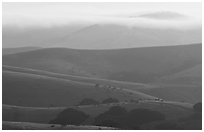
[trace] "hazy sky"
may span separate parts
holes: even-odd
[[[145,3],[3,3],[3,26],[8,25],[13,25],[21,27],[34,26],[40,26],[49,27],[55,25],[63,25],[75,23],[113,23],[129,25],[135,25],[169,27],[180,27],[184,26],[188,27],[195,26],[199,26],[203,23],[201,22],[202,18],[202,3]],[[156,19],[144,17],[141,17],[141,15],[152,13],[160,13],[165,11],[164,16],[169,15],[172,19]],[[184,19],[173,19],[172,14],[173,15],[185,15]]]

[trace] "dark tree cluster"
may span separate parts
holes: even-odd
[[[180,126],[179,125],[178,123],[169,121],[168,122],[164,122],[159,124],[155,126],[155,129],[160,130],[180,130],[184,129]]]
[[[79,125],[86,120],[89,116],[90,115],[88,115],[83,112],[70,108],[69,108],[67,109],[66,109],[59,113],[57,117],[53,120],[52,120],[48,123],[52,124],[56,124],[67,125],[67,124],[74,125]]]
[[[200,102],[198,103],[196,103],[193,107],[196,112],[202,112],[202,103]]]
[[[157,126],[156,129],[173,130],[177,130],[181,129],[186,130],[201,130],[202,128],[202,103],[201,102],[197,103],[193,105],[193,111],[195,112],[187,116],[183,117],[176,121],[162,123]]]
[[[141,109],[141,108],[130,110],[132,111],[127,111],[124,107],[118,106],[113,106],[107,111],[95,117],[94,121],[94,125],[101,126],[113,127],[121,129],[140,129],[140,126],[144,124],[152,122],[157,121],[165,120],[165,115],[157,111],[155,111],[147,109]],[[71,125],[80,125],[90,116],[83,112],[72,108],[68,108],[59,113],[57,117],[49,122],[51,124]],[[171,123],[169,127],[169,124],[162,124],[157,128],[168,127],[166,128],[171,127],[172,124]]]
[[[113,106],[107,111],[101,114],[95,118],[95,125],[101,126],[105,126],[114,127],[122,129],[140,129],[140,126],[146,123],[149,123],[155,121],[165,120],[165,115],[157,111],[154,111],[146,109],[135,109],[128,112],[125,108],[118,106]]]
[[[155,121],[164,120],[165,118],[165,116],[161,113],[157,111],[151,111],[153,110],[138,108],[140,109],[136,109],[132,110],[129,112],[128,113],[126,117],[129,124],[135,123],[136,124],[141,125],[147,123],[149,123]]]
[[[123,126],[121,126],[125,123],[124,122],[123,123],[125,116],[127,113],[126,109],[122,107],[118,106],[114,106],[112,107],[107,111],[101,114],[95,118],[95,125],[102,126],[114,127],[119,128],[123,128]]]
[[[119,101],[117,99],[113,98],[108,98],[104,100],[103,99],[102,104],[114,103],[118,103]]]
[[[200,102],[198,103],[196,103],[193,107],[195,112],[190,118],[194,120],[201,120],[202,122],[202,103]]]

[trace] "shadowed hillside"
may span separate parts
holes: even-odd
[[[134,91],[134,96],[129,96],[129,92],[121,90],[114,90],[110,89],[105,86],[99,87],[95,87],[95,84],[78,82],[59,78],[40,75],[8,71],[3,71],[3,91],[2,89],[3,97],[3,103],[6,104],[25,106],[38,106],[36,107],[45,106],[64,106],[77,105],[82,99],[87,98],[92,98],[96,100],[101,101],[107,98],[111,97],[116,98],[120,100],[124,100],[133,98],[137,99],[142,98],[155,98],[155,97],[143,94],[139,92]]]
[[[171,76],[169,76],[168,80],[163,80],[158,82],[154,82],[154,84],[134,83],[127,82],[123,81],[118,81],[102,79],[84,77],[67,75],[63,74],[56,73],[43,71],[42,70],[38,70],[8,66],[3,66],[3,71],[9,71],[17,73],[26,73],[36,75],[40,75],[49,77],[53,77],[59,79],[71,80],[75,82],[87,84],[95,86],[97,88],[104,88],[108,89],[113,92],[116,91],[122,91],[122,93],[128,93],[123,95],[125,96],[129,96],[131,98],[135,96],[137,97],[139,94],[139,97],[145,97],[148,95],[142,94],[144,93],[167,100],[173,101],[186,102],[195,103],[199,101],[201,101],[201,93],[202,89],[200,83],[202,83],[198,80],[195,81],[197,82],[191,83],[189,80],[188,83],[181,82],[183,83],[175,83],[171,84],[170,80]],[[190,68],[188,72],[192,71]],[[195,73],[196,76],[200,74]],[[186,76],[190,78],[192,77],[190,76]],[[138,93],[138,91],[142,92],[142,93]],[[187,75],[185,74],[180,74],[183,75]]]

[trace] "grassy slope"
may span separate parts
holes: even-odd
[[[43,49],[32,51],[15,54],[7,55],[3,56],[3,64],[6,65],[31,68],[66,74],[75,75],[105,78],[109,79],[118,80],[137,82],[149,82],[153,81],[159,77],[176,73],[186,69],[191,68],[196,65],[201,63],[201,56],[202,52],[201,44],[193,44],[195,45],[172,46],[155,47],[139,48],[128,49],[110,50],[78,50],[62,48],[53,48]]]
[[[111,85],[120,88],[124,90],[126,89],[134,91],[138,92],[139,91],[146,94],[165,99],[166,100],[177,101],[181,102],[182,101],[193,103],[200,101],[202,96],[201,91],[202,89],[200,85],[195,84],[191,85],[181,84],[170,84],[168,83],[164,84],[160,84],[160,82],[151,85],[140,83],[133,83],[121,81],[117,81],[101,79],[92,78],[75,76],[62,74],[49,72],[38,70],[9,66],[3,66],[3,70],[6,70],[10,71],[27,73],[37,75],[46,75],[46,76],[70,80],[80,82],[91,84]]]
[[[139,89],[144,88],[149,88],[154,87],[153,85],[149,85],[144,83],[128,82],[122,81],[111,80],[96,78],[86,77],[80,76],[76,76],[64,74],[57,73],[45,71],[44,70],[40,70],[28,68],[17,67],[5,65],[3,65],[2,68],[4,70],[17,72],[21,72],[26,73],[38,75],[43,75],[51,77],[61,78],[62,79],[66,79],[79,82],[95,84],[105,85],[109,85],[118,87],[127,88]]]
[[[144,93],[147,94],[151,94],[153,96],[159,97],[164,99],[167,100],[182,102],[187,102],[195,104],[195,103],[203,101],[202,100],[202,87],[201,85],[196,86],[192,85],[176,85],[162,84],[156,88],[150,89],[140,89],[139,91]]]
[[[162,79],[157,82],[154,83],[158,85],[152,89],[137,89],[140,91],[144,93],[152,95],[158,97],[168,100],[177,101],[181,101],[193,103],[201,102],[202,100],[202,80],[202,64],[200,64],[193,67],[183,71],[179,72],[175,74],[163,77]]]
[[[198,64],[200,65],[197,65],[193,67],[180,72],[174,74],[169,76],[166,76],[162,77],[161,81],[167,83],[185,84],[192,85],[192,84],[197,85],[195,84],[201,85],[202,83],[202,71],[201,73],[202,69],[202,64]]]
[[[152,98],[156,98],[151,96],[143,94],[139,92],[133,92],[135,93],[130,95],[131,91],[125,91],[120,89],[114,90],[103,86],[101,87],[95,87],[95,84],[89,83],[85,83],[67,80],[68,79],[64,79],[42,75],[38,75],[19,72],[7,71],[3,71],[3,91],[2,89],[3,95],[3,103],[6,104],[25,106],[34,106],[38,107],[53,106],[66,106],[75,105],[79,103],[82,99],[87,98],[92,98],[101,102],[103,99],[111,97],[116,98],[119,100],[128,100],[133,98],[136,99],[142,98],[143,99]]]

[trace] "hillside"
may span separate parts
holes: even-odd
[[[14,54],[24,52],[36,50],[41,48],[39,47],[18,47],[16,48],[3,48],[2,51],[2,55]]]
[[[104,99],[112,97],[122,101],[123,100],[138,99],[142,98],[146,99],[151,98],[156,98],[151,96],[143,94],[139,92],[134,91],[134,94],[130,96],[130,91],[118,90],[113,90],[106,87],[108,86],[95,87],[95,84],[91,83],[86,83],[78,82],[60,78],[46,76],[44,75],[38,75],[19,72],[7,71],[3,71],[3,77],[2,75],[3,81],[2,86],[3,88],[2,93],[3,104],[26,106],[44,107],[53,106],[65,106],[76,105],[85,98],[91,98],[100,101],[104,100]]]
[[[201,44],[195,44],[191,45],[169,46],[157,47],[137,48],[129,49],[107,50],[80,50],[61,48],[51,48],[43,49],[15,54],[7,55],[3,56],[3,65],[5,65],[35,69],[43,70],[53,72],[66,74],[73,75],[93,77],[124,81],[135,82],[153,82],[164,76],[174,74],[185,70],[193,67],[202,63],[201,57],[202,51]]]
[[[174,74],[165,76],[158,80],[154,82],[154,88],[144,89],[137,89],[140,91],[144,93],[153,95],[154,96],[162,98],[166,100],[170,100],[174,101],[185,102],[195,103],[203,101],[202,100],[202,64],[200,64],[193,67]]]
[[[2,68],[3,71],[9,71],[32,74],[37,75],[44,75],[49,77],[53,77],[61,79],[65,79],[74,81],[79,82],[91,84],[98,84],[102,86],[104,85],[105,86],[110,85],[115,87],[131,89],[135,89],[150,88],[155,87],[154,85],[150,85],[143,83],[130,82],[122,81],[110,80],[106,79],[94,78],[89,77],[77,76],[70,75],[57,73],[45,71],[43,70],[39,70],[27,68],[15,67],[13,66],[3,65]]]
[[[202,8],[201,3],[195,2],[181,2],[177,3],[171,2],[122,2],[11,2],[2,2],[2,130],[137,130],[172,130],[202,130],[202,90]]]
[[[201,85],[202,79],[202,64],[199,64],[193,67],[182,71],[169,76],[166,76],[162,77],[160,81],[167,83],[182,84],[196,84]]]
[[[185,84],[187,85],[171,84],[158,84],[158,86],[151,89],[139,89],[137,90],[146,94],[149,94],[153,96],[162,98],[162,99],[181,102],[186,102],[194,104],[202,101],[202,85],[193,85]]]
[[[3,66],[3,71],[9,71],[22,73],[26,73],[36,75],[41,75],[49,77],[53,77],[55,78],[62,79],[71,80],[75,82],[89,84],[93,85],[97,84],[101,85],[98,87],[103,87],[110,86],[115,87],[109,90],[113,91],[117,91],[117,90],[130,93],[127,96],[131,96],[135,95],[132,93],[136,92],[136,95],[145,96],[147,96],[142,94],[144,93],[167,100],[183,102],[195,103],[201,101],[202,98],[201,93],[202,89],[200,83],[201,82],[195,83],[177,83],[173,83],[169,80],[161,81],[164,83],[158,82],[154,82],[154,84],[133,83],[122,81],[118,81],[102,79],[84,77],[61,74],[57,73],[49,72],[38,70],[23,68],[8,66]],[[138,93],[139,90],[142,93]]]

